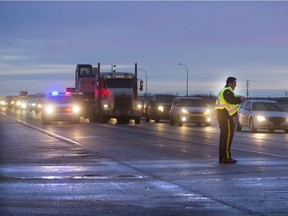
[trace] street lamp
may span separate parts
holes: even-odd
[[[147,93],[147,73],[144,69],[138,68],[140,70],[144,72],[146,77],[146,88],[145,86],[146,92],[146,98],[148,96]]]
[[[114,69],[117,65],[115,65],[111,64],[111,71],[112,73],[115,72]]]
[[[186,96],[188,96],[188,68],[185,64],[181,63],[178,63],[178,65],[181,65],[185,67],[186,69],[187,74],[186,83]]]

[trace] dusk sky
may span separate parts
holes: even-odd
[[[88,63],[96,66],[98,62],[104,65],[132,65],[136,63],[148,73],[148,93],[177,93],[183,96],[186,92],[186,69],[181,63],[188,67],[189,75],[189,94],[216,94],[223,87],[228,76],[233,76],[237,78],[236,93],[246,96],[246,81],[249,80],[249,96],[254,97],[263,96],[284,97],[288,92],[288,2],[282,1],[275,2],[269,1],[218,1],[176,1],[128,1],[124,2],[118,1],[56,2],[16,1],[18,2],[0,2],[0,95],[16,95],[22,90],[26,90],[31,94],[41,92],[47,93],[53,90],[64,91],[66,87],[74,87],[74,73],[76,65],[80,63]],[[139,78],[145,80],[145,74],[142,70],[138,72]]]

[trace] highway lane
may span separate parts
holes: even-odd
[[[128,169],[121,175],[132,176],[141,176],[145,179],[153,180],[146,189],[160,188],[165,191],[170,199],[181,196],[192,197],[197,195],[198,199],[208,200],[216,202],[221,211],[226,208],[235,211],[237,215],[283,215],[283,212],[287,212],[287,161],[288,157],[287,144],[288,135],[280,131],[273,133],[264,132],[252,134],[247,131],[236,133],[232,150],[233,156],[240,161],[234,165],[222,165],[217,163],[218,155],[218,139],[219,133],[216,123],[211,127],[198,127],[191,125],[185,125],[181,127],[171,126],[167,123],[147,123],[143,121],[138,125],[89,124],[83,120],[80,125],[58,123],[51,125],[43,126],[39,120],[39,116],[29,112],[13,110],[5,110],[3,113],[19,120],[56,134],[75,143],[87,152],[98,154],[113,161],[114,167],[116,163]],[[187,206],[188,210],[196,207]],[[218,209],[213,205],[212,211]]]
[[[124,158],[130,158],[134,155],[129,155],[126,149],[131,149],[131,151],[141,151],[142,155],[146,152],[140,147],[146,148],[147,152],[152,154],[154,158],[154,153],[158,154],[169,155],[168,152],[172,151],[181,157],[210,159],[217,161],[219,130],[215,120],[212,127],[198,127],[191,124],[185,125],[181,127],[175,126],[170,126],[168,122],[153,123],[147,123],[142,121],[140,125],[132,125],[94,124],[88,124],[83,118],[80,125],[63,124],[59,123],[46,126],[41,124],[40,115],[26,111],[20,110],[7,110],[7,114],[13,117],[49,131],[54,132],[60,135],[81,143],[85,148],[89,148],[109,153],[115,152],[115,157]],[[260,156],[263,155],[288,158],[287,152],[288,148],[288,135],[281,131],[277,131],[273,134],[266,131],[262,131],[258,133],[251,133],[246,130],[235,133],[234,141],[232,147],[233,156],[237,157],[239,153],[243,158],[246,154],[256,153]],[[114,140],[119,140],[121,144],[116,146],[113,144]]]

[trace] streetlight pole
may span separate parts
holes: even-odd
[[[147,93],[147,73],[144,69],[140,68],[137,68],[140,70],[144,72],[146,77],[146,83],[145,86],[146,84],[145,90],[146,88],[146,98],[148,96]]]
[[[186,84],[186,96],[188,96],[188,68],[185,64],[181,63],[178,63],[178,65],[181,65],[185,67],[187,73]]]

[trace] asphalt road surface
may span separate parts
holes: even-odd
[[[251,133],[247,131],[236,132],[232,148],[232,156],[238,160],[238,164],[218,164],[218,142],[219,130],[215,121],[211,127],[198,127],[192,124],[181,126],[170,126],[168,122],[157,123],[141,121],[141,125],[118,125],[112,121],[108,124],[89,123],[82,118],[81,124],[58,123],[42,126],[39,114],[27,111],[2,108],[0,116],[0,215],[103,215],[115,216],[124,215],[180,215],[258,215],[277,216],[288,215],[288,135],[282,131]]]

